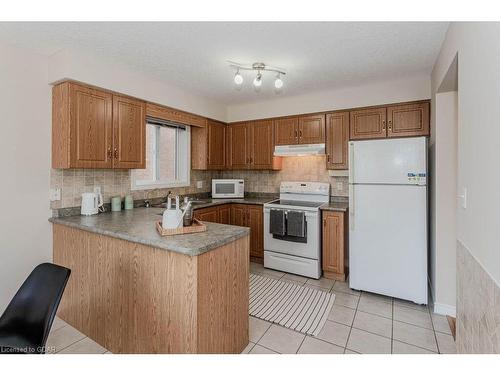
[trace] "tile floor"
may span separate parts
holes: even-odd
[[[455,344],[446,317],[431,313],[428,307],[414,304],[410,302],[350,289],[348,283],[324,279],[316,280],[267,269],[256,263],[251,263],[251,272],[284,281],[296,283],[334,293],[336,296],[334,305],[323,329],[317,337],[309,336],[250,316],[250,343],[243,353],[258,354],[287,353],[310,354],[319,353],[342,354],[370,353],[389,354],[403,354],[436,353],[451,354],[456,353]]]
[[[438,353],[451,354],[456,352],[455,344],[446,317],[431,313],[427,306],[416,305],[409,302],[350,289],[347,283],[325,279],[316,280],[267,269],[260,264],[252,263],[250,272],[335,293],[336,297],[334,305],[323,329],[316,338],[252,317],[249,322],[249,335],[250,343],[242,353],[259,354],[295,353],[302,354],[355,354],[359,353],[428,354]],[[110,352],[60,319],[56,318],[47,342],[47,353],[70,354],[106,354]]]

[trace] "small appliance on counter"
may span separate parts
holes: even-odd
[[[81,215],[87,216],[92,215],[98,214],[99,210],[103,211],[103,199],[102,194],[90,193],[82,193],[81,211]]]
[[[244,198],[244,179],[212,179],[212,198]]]
[[[183,227],[183,220],[184,216],[183,212],[180,208],[179,201],[179,196],[176,196],[176,205],[174,210],[171,205],[171,199],[172,198],[168,197],[167,204],[167,209],[163,213],[162,225],[163,229],[172,229],[179,228]]]

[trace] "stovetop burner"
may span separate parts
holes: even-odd
[[[275,201],[269,202],[269,204],[282,205],[291,206],[304,207],[313,208],[317,208],[324,204],[324,202],[311,202],[307,201],[289,200],[277,200]]]

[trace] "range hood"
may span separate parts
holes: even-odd
[[[318,155],[325,155],[325,143],[320,143],[318,144],[303,144],[293,145],[275,146],[274,156],[295,156]]]

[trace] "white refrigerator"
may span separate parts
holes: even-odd
[[[427,145],[425,137],[355,141],[349,141],[349,265],[350,273],[349,282],[351,288],[390,296],[427,305]]]

